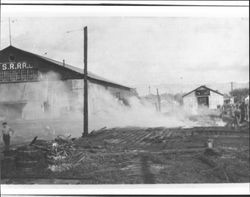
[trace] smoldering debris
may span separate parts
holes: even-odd
[[[40,151],[39,161],[39,162],[44,164],[42,167],[40,164],[40,170],[50,170],[54,172],[61,172],[69,169],[76,166],[79,162],[76,159],[76,155],[73,155],[73,152],[77,149],[75,149],[73,141],[76,139],[69,136],[65,136],[59,135],[61,136],[58,136],[53,140],[48,141],[44,140],[37,139],[37,137],[35,137],[29,145],[25,145],[17,148],[16,153],[17,151],[17,157],[20,157],[20,150],[26,150],[26,154],[25,152],[26,157],[25,164],[32,159],[31,157],[31,153],[35,151],[37,152]],[[29,167],[33,169],[33,170],[37,170],[36,166],[34,165]],[[18,166],[22,169],[23,170],[22,166]],[[24,160],[24,157],[21,159]]]
[[[210,128],[210,132],[205,132],[203,128],[182,129],[152,128],[153,129],[133,127],[135,128],[128,128],[103,129],[95,134],[90,134],[89,138],[79,138],[75,139],[70,136],[58,136],[52,140],[48,141],[37,138],[33,139],[32,142],[12,150],[11,155],[15,151],[18,157],[18,162],[5,155],[2,167],[2,176],[3,180],[13,180],[19,177],[24,183],[26,178],[34,178],[35,182],[42,178],[45,179],[76,179],[83,183],[93,183],[97,184],[104,183],[145,183],[143,178],[148,172],[143,170],[145,166],[141,159],[146,156],[148,159],[148,171],[154,175],[156,183],[173,183],[200,182],[204,183],[219,182],[223,183],[228,181],[224,176],[218,176],[218,172],[222,173],[224,169],[230,179],[229,182],[244,182],[248,180],[249,162],[249,133],[247,128],[244,132],[230,132],[225,128]],[[214,140],[212,151],[207,151],[208,146],[207,144],[208,138]],[[176,177],[180,170],[182,173]],[[207,173],[212,173],[206,177]]]

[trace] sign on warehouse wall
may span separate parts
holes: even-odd
[[[12,62],[0,63],[0,82],[8,83],[9,82],[15,82],[32,81],[36,81],[38,78],[38,70],[28,63],[24,61],[20,62]]]
[[[210,94],[210,90],[206,88],[200,88],[195,91],[196,96],[209,96]]]
[[[33,66],[26,62],[9,62],[5,63],[0,63],[0,71],[10,70],[14,70],[27,69],[32,69],[33,67]]]

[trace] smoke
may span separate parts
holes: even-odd
[[[65,81],[60,79],[60,76],[54,73],[49,73],[40,77],[41,81],[37,82],[0,84],[0,121],[5,120],[12,123],[11,125],[18,131],[19,137],[30,136],[53,136],[59,134],[70,134],[73,136],[80,136],[83,130],[83,80],[73,80]],[[123,100],[119,99],[110,91],[99,85],[89,83],[89,131],[97,130],[107,126],[107,128],[132,126],[139,127],[184,127],[207,126],[221,126],[225,124],[219,119],[215,118],[218,114],[207,109],[186,109],[176,101],[172,99],[163,99],[161,102],[161,112],[156,110],[155,101],[145,99],[141,99],[135,96],[126,97],[128,105],[125,105]]]
[[[128,126],[149,127],[160,127],[158,126],[173,127],[183,126],[186,124],[192,124],[192,122],[184,119],[185,118],[175,114],[169,115],[165,115],[161,113],[157,112],[154,104],[149,102],[140,100],[136,97],[132,97],[128,98],[129,106],[123,105],[121,101],[113,96],[107,91],[102,88],[98,87],[93,87],[91,91],[90,97],[95,99],[92,99],[90,104],[91,108],[90,124],[92,129],[100,128],[105,126],[108,127],[124,127]]]
[[[41,81],[37,82],[13,83],[0,84],[0,116],[7,121],[13,119],[22,119],[26,120],[41,119],[51,119],[59,117],[63,110],[67,110],[67,106],[69,106],[70,90],[69,90],[67,82],[60,81],[59,76],[52,72],[40,76]]]
[[[129,106],[123,105],[122,101],[116,98],[103,88],[99,87],[93,87],[90,92],[90,113],[91,111],[90,120],[90,125],[91,129],[96,129],[104,127],[125,127],[129,126],[146,127],[184,127],[207,126],[221,126],[225,124],[218,118],[219,114],[218,111],[211,111],[206,108],[194,109],[190,110],[185,108],[175,100],[162,100],[161,105],[161,112],[156,110],[155,102],[149,101],[144,99],[140,99],[136,97],[129,97],[128,100]]]

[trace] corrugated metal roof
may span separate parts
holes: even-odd
[[[182,97],[184,97],[199,89],[199,88],[203,88],[202,87],[207,89],[211,91],[221,95],[223,96],[225,95],[217,91],[207,87],[205,85],[201,85],[203,86],[200,86],[197,88],[183,95]]]
[[[82,74],[85,73],[82,71],[84,70],[77,67],[67,64],[65,64],[62,62],[56,60],[50,59],[50,58],[38,55],[35,55],[47,61],[51,62],[60,66],[65,67],[74,71]],[[105,78],[99,76],[89,71],[88,70],[88,75],[89,77],[103,81],[110,82],[108,83],[113,83],[119,85],[121,85],[122,87],[122,85],[115,82],[109,80]]]
[[[8,48],[12,48],[31,55],[35,56],[48,62],[50,62],[58,66],[60,66],[64,68],[66,68],[81,74],[84,74],[83,69],[81,69],[77,67],[67,64],[62,63],[64,62],[59,61],[46,57],[36,54],[20,49],[10,45],[11,46],[5,47],[7,48],[0,50],[2,51],[6,50]],[[89,77],[95,80],[101,81],[112,84],[126,88],[130,89],[134,89],[109,80],[93,73],[89,71],[88,72],[88,77]]]

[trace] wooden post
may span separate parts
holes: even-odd
[[[157,87],[157,94],[158,106],[158,110],[160,113],[161,109],[161,101],[158,89]]]
[[[83,42],[84,50],[84,82],[84,114],[84,119],[83,121],[84,131],[82,135],[83,137],[88,135],[88,83],[87,78],[88,74],[87,69],[87,49],[88,45],[87,40],[87,27],[84,27],[83,31],[84,43]]]
[[[155,101],[155,106],[157,112],[158,110],[158,106],[156,102]]]

